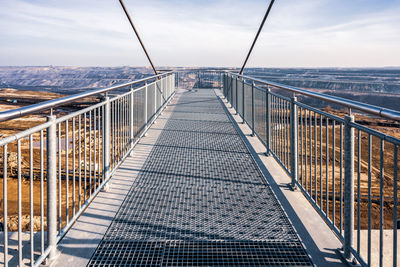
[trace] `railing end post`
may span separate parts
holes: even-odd
[[[47,116],[47,121],[52,123],[47,129],[47,140],[46,144],[47,148],[46,150],[47,164],[47,240],[50,251],[46,261],[49,265],[56,259],[58,255],[57,248],[57,164],[57,153],[56,149],[57,131],[57,127],[55,121],[57,116],[53,115]]]
[[[130,141],[130,145],[131,149],[133,148],[134,140],[134,96],[133,87],[131,86],[129,102],[129,119]]]
[[[266,156],[268,156],[270,155],[271,137],[271,101],[270,88],[268,85],[266,92],[266,134]]]
[[[254,138],[255,134],[255,85],[254,80],[251,85],[251,93],[252,113],[252,126],[251,124],[252,131],[252,135]],[[243,82],[243,86],[244,88],[244,84]]]
[[[355,142],[354,129],[351,125],[354,121],[354,115],[348,115],[344,117],[345,122],[344,125],[344,187],[344,258],[351,260],[351,247],[353,246],[354,232],[354,158],[355,150],[354,146]]]
[[[291,187],[293,190],[296,189],[296,184],[298,180],[298,156],[299,158],[298,151],[298,112],[296,103],[297,99],[296,96],[292,96],[291,98],[290,113],[290,142],[291,170],[290,168],[291,176]]]
[[[110,99],[107,95],[104,101],[106,101],[105,105],[104,114],[104,132],[103,137],[104,135],[103,148],[104,154],[103,161],[104,159],[103,168],[103,181],[107,181],[109,179],[111,166],[110,165],[110,160],[111,148],[110,149],[111,142],[111,137],[110,139],[111,132],[111,106]]]

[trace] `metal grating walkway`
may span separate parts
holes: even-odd
[[[172,114],[126,198],[88,265],[89,266],[267,266],[298,265],[308,266],[312,264],[298,237],[271,190],[263,181],[263,177],[234,126],[222,107],[213,90],[204,89],[183,93],[175,105]]]

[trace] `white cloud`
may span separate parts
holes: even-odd
[[[0,32],[4,39],[0,44],[1,65],[15,64],[91,65],[147,65],[146,59],[117,1],[84,1],[52,2],[44,1],[28,2],[20,0],[10,1],[0,0],[5,2],[0,12]],[[388,11],[384,9],[366,14],[358,13],[340,20],[335,17],[340,15],[329,11],[327,7],[333,0],[319,0],[299,1],[276,1],[249,63],[249,66],[371,66],[399,65],[400,55],[395,55],[396,47],[400,42],[400,19],[398,15],[400,7]],[[124,0],[137,27],[156,65],[195,66],[240,66],[245,56],[266,9],[268,3],[260,0],[250,1],[227,0],[198,2],[178,0],[165,1],[157,0],[140,1],[136,0]]]

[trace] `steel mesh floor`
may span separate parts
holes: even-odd
[[[165,127],[152,150],[140,173],[88,265],[89,266],[254,266],[311,265],[311,261],[270,188],[263,183],[262,176],[240,137],[227,116],[212,90],[200,90],[182,95]],[[182,112],[181,106],[187,109],[190,105],[190,112]],[[202,113],[209,107],[208,113]],[[209,110],[218,110],[215,114]]]

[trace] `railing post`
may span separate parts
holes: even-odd
[[[156,114],[157,110],[157,96],[158,88],[157,90],[158,85],[158,81],[156,79],[154,86],[155,84],[154,89],[154,114]],[[146,97],[145,102],[147,106],[147,94]]]
[[[147,109],[148,111],[148,85],[146,80],[144,90],[145,90],[145,94],[144,109],[144,132],[148,131],[147,130],[148,118]]]
[[[272,114],[271,105],[271,100],[270,89],[268,85],[266,92],[266,151],[267,149],[266,154],[267,155],[271,154],[270,153],[271,139],[271,112]]]
[[[198,71],[198,88],[201,88],[201,82],[200,71]]]
[[[57,116],[51,115],[47,117],[47,121],[51,121],[52,123],[47,129],[47,183],[47,237],[48,247],[50,247],[50,252],[48,257],[49,265],[57,256],[57,169],[56,142],[57,136],[55,120]]]
[[[110,164],[111,148],[110,146],[111,142],[111,107],[110,98],[106,95],[105,99],[104,122],[104,130],[103,137],[104,135],[103,147],[103,151],[104,155],[103,160],[103,181],[107,181],[109,179],[110,175],[111,168]]]
[[[233,76],[229,76],[229,107],[232,108],[233,106]]]
[[[133,87],[131,84],[130,91],[130,98],[129,113],[130,115],[129,120],[130,126],[129,124],[130,134],[130,144],[131,148],[133,148],[134,140],[134,96]]]
[[[254,82],[252,82],[251,92],[252,92],[251,99],[252,101],[251,100],[252,116],[252,136],[255,136],[255,86]]]
[[[290,140],[291,162],[291,188],[294,189],[296,188],[296,183],[298,179],[298,156],[299,158],[298,151],[298,112],[296,103],[297,99],[294,95],[291,99],[290,118]]]
[[[161,102],[160,102],[161,104],[159,105],[163,105],[164,102],[166,97],[167,80],[167,76],[166,76],[162,78],[161,83],[162,83],[161,86],[161,93],[162,91],[161,98]]]
[[[229,97],[228,99],[228,90],[229,92],[228,87],[228,76],[227,74],[223,74],[224,80],[224,94],[227,101],[228,101]]]
[[[223,97],[226,98],[226,91],[225,76],[222,72],[221,74],[221,90],[223,94]]]
[[[235,89],[236,93],[235,98],[235,111],[237,116],[238,112],[238,79],[236,76],[235,81],[235,86],[236,84]]]
[[[171,86],[170,88],[168,97],[169,97],[171,96],[173,91],[174,91],[175,85],[175,76],[173,75],[170,76],[171,78],[170,77],[171,81]]]
[[[166,81],[165,96],[165,102],[167,98],[168,98],[171,86],[172,80],[170,75],[167,75],[166,77]]]
[[[224,94],[227,101],[228,103],[229,99],[229,92],[228,94],[229,90],[228,81],[228,76],[227,74],[223,74],[224,80]]]
[[[355,142],[354,129],[351,125],[354,121],[354,116],[350,115],[345,117],[344,130],[344,160],[345,158],[344,167],[344,257],[351,260],[351,247],[353,246],[354,230],[354,144]]]
[[[245,90],[244,82],[243,80],[242,87],[242,105],[243,109],[242,107],[243,115],[242,113],[243,125],[245,122],[245,115],[246,117],[245,113],[246,115],[245,110],[246,112],[245,105],[245,95],[246,97]]]

